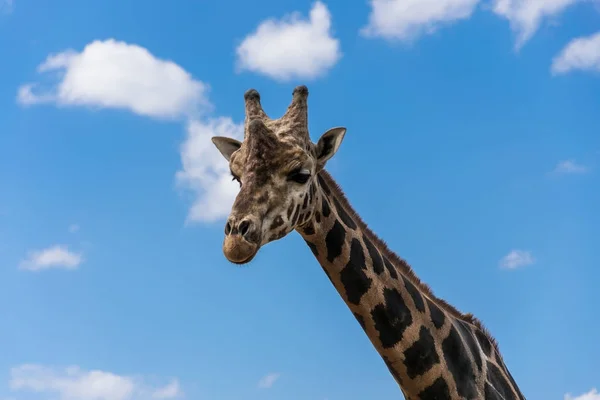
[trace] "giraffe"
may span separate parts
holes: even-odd
[[[243,141],[215,135],[211,140],[229,164],[232,178],[241,185],[225,225],[222,252],[230,262],[241,265],[251,261],[262,246],[282,238],[294,230],[300,234],[322,267],[325,273],[366,334],[392,375],[406,399],[486,399],[521,400],[525,399],[505,364],[496,342],[480,322],[471,314],[464,314],[445,301],[435,296],[428,286],[420,281],[407,262],[391,251],[383,241],[372,232],[356,213],[338,185],[324,168],[328,160],[337,152],[346,132],[345,127],[334,127],[323,133],[316,144],[310,140],[308,129],[308,88],[302,85],[294,89],[291,102],[282,118],[272,120],[263,110],[258,92],[253,88],[244,93],[245,113]]]

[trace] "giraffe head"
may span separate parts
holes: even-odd
[[[240,189],[225,225],[225,235],[223,250],[225,257],[233,263],[244,264],[253,259],[261,246],[281,238],[311,219],[317,195],[317,174],[338,149],[347,129],[339,127],[330,129],[322,135],[316,144],[311,142],[308,131],[307,108],[308,89],[304,86],[294,88],[292,100],[285,114],[280,119],[270,119],[262,109],[259,93],[252,88],[245,93],[245,117],[244,138],[242,142],[228,137],[213,137],[212,141],[229,163],[232,177],[240,183]]]

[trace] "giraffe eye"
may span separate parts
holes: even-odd
[[[240,178],[231,171],[230,172],[232,176],[232,181],[237,181],[240,185],[241,187],[241,182]]]
[[[288,180],[290,180],[300,184],[305,184],[310,178],[310,171],[307,169],[296,169],[298,170],[293,170],[288,176]]]

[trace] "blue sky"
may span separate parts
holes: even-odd
[[[600,17],[598,3],[569,0],[441,0],[433,4],[411,0],[352,2],[329,0],[321,2],[263,0],[256,2],[71,1],[35,2],[0,0],[0,396],[1,400],[274,399],[397,399],[400,393],[389,372],[299,236],[295,233],[265,247],[248,268],[229,265],[221,251],[223,224],[236,191],[223,160],[208,138],[216,133],[240,137],[245,89],[258,88],[270,116],[283,114],[296,84],[308,84],[310,125],[313,140],[330,127],[344,125],[349,131],[329,168],[363,218],[444,299],[482,319],[499,342],[509,368],[528,399],[600,399],[598,303],[600,215],[600,112]]]

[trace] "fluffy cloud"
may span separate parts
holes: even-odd
[[[230,180],[227,163],[209,139],[216,134],[242,139],[242,126],[234,123],[230,118],[210,116],[212,107],[208,99],[207,85],[195,79],[180,66],[172,62],[159,59],[142,46],[111,40],[90,42],[79,54],[71,49],[49,56],[37,69],[41,74],[53,72],[52,76],[58,76],[60,81],[47,90],[38,90],[40,83],[26,83],[18,89],[17,101],[25,106],[46,103],[61,105],[122,109],[144,116],[156,118],[184,119],[187,124],[186,138],[181,147],[182,169],[176,173],[176,181],[181,187],[191,191],[194,197],[187,221],[214,221],[227,215],[239,186]],[[69,252],[61,247],[56,247],[32,254],[21,266],[26,269],[36,270],[58,266],[74,268],[81,262],[80,256]],[[324,16],[316,5],[315,23],[320,26],[318,20]],[[68,230],[75,233],[79,227],[73,224]]]
[[[556,75],[560,74],[564,74],[573,70],[593,71],[600,72],[600,32],[589,36],[576,38],[567,44],[563,49],[554,59],[551,68],[552,73]]]
[[[507,255],[502,258],[500,262],[500,266],[504,268],[513,269],[533,264],[535,261],[532,255],[529,251],[517,250],[511,250]]]
[[[279,373],[270,373],[265,376],[259,380],[258,385],[259,388],[267,389],[272,387],[277,380],[279,379],[280,375]]]
[[[42,250],[30,252],[27,258],[20,263],[19,268],[23,270],[34,271],[38,271],[50,269],[64,269],[73,270],[78,268],[83,259],[82,254],[69,251],[66,246],[56,245]]]
[[[505,18],[509,21],[511,27],[517,36],[515,45],[516,49],[520,49],[533,35],[536,32],[544,18],[548,18],[555,17],[561,13],[568,7],[582,0],[493,0],[493,11],[498,15]]]
[[[239,71],[246,70],[262,74],[271,78],[282,81],[289,80],[294,78],[311,79],[319,77],[336,64],[341,57],[340,42],[331,35],[331,16],[326,6],[318,0],[312,7],[309,20],[302,19],[297,12],[285,16],[280,20],[270,19],[261,23],[256,30],[245,38],[236,49],[237,57],[237,67]]]
[[[467,19],[472,15],[479,0],[370,0],[371,8],[368,25],[360,31],[366,37],[381,37],[391,40],[411,41],[422,35],[433,33],[442,26],[458,20]]]
[[[572,396],[571,394],[567,394],[564,396],[564,400],[600,400],[600,393],[596,390],[598,389],[594,388],[590,390],[590,391],[579,396]]]
[[[587,172],[588,168],[584,165],[578,164],[573,160],[565,160],[567,161],[562,161],[558,163],[553,172],[559,174],[581,174]]]
[[[194,192],[195,198],[188,214],[188,221],[211,222],[226,216],[229,212],[235,197],[239,190],[239,183],[233,182],[230,175],[228,163],[211,142],[211,136],[228,136],[239,140],[243,140],[243,124],[236,124],[229,118],[221,117],[204,122],[198,121],[191,121],[188,125],[186,138],[181,147],[180,151],[182,167],[176,174],[177,183],[181,186]]]
[[[174,380],[162,387],[156,387],[148,385],[140,378],[118,375],[110,372],[95,370],[86,371],[76,366],[72,366],[61,369],[32,364],[26,364],[11,369],[9,386],[12,391],[25,391],[37,393],[52,398],[56,395],[62,400],[126,400],[152,397],[162,399],[169,399],[178,397],[182,395],[178,381]]]
[[[17,101],[24,105],[44,103],[53,103],[63,106],[83,106],[120,109],[126,109],[137,114],[157,118],[170,119],[193,115],[200,109],[209,107],[206,97],[207,86],[202,82],[194,80],[189,73],[175,63],[157,58],[143,47],[111,39],[104,41],[96,41],[89,43],[80,53],[70,49],[57,54],[51,54],[37,69],[38,73],[60,78],[48,89],[39,89],[40,83],[27,83],[18,88]]]

